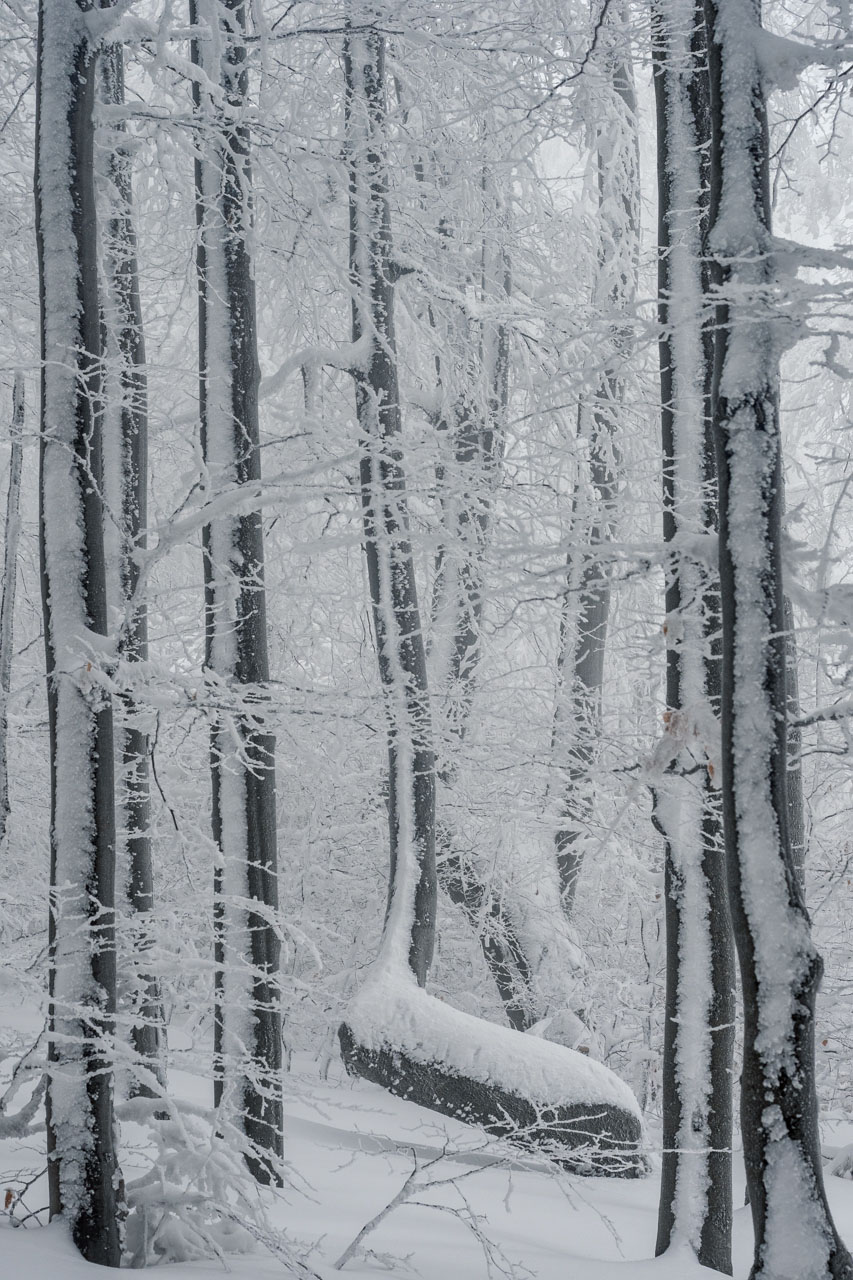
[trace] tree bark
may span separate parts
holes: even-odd
[[[779,315],[773,304],[775,277],[770,211],[768,133],[760,44],[763,37],[758,0],[703,0],[708,34],[712,116],[711,212],[708,242],[718,296],[713,391],[713,417],[720,491],[720,564],[723,636],[722,721],[722,783],[730,909],[742,976],[744,1028],[741,1116],[748,1188],[755,1232],[754,1278],[825,1280],[853,1277],[853,1264],[835,1229],[826,1199],[821,1166],[814,1058],[814,1014],[823,963],[814,945],[793,855],[788,815],[786,647],[780,545],[783,496],[778,401]]]
[[[211,733],[213,836],[221,854],[214,876],[215,964],[214,1097],[246,1135],[253,1148],[246,1162],[258,1181],[280,1183],[283,1146],[282,1057],[275,787],[275,740],[268,726],[265,707],[269,677],[261,513],[257,509],[244,515],[216,517],[203,533],[206,630],[205,666],[211,695],[218,704]],[[200,136],[195,167],[198,237],[200,399],[202,448],[210,493],[260,480],[260,466],[255,286],[248,244],[251,221],[251,179],[248,130],[242,118],[247,98],[246,13],[243,0],[191,0],[191,23],[199,30],[192,42],[192,60],[204,75],[192,85]]]
[[[117,1267],[121,1259],[118,1206],[120,1172],[116,1162],[113,1103],[113,1048],[116,983],[114,916],[114,782],[112,709],[95,664],[107,630],[99,414],[99,321],[97,233],[93,162],[95,59],[89,43],[84,9],[73,0],[43,0],[40,6],[37,73],[36,228],[39,259],[42,372],[40,471],[40,556],[46,654],[51,763],[51,892],[49,942],[50,993],[47,1110],[50,1212],[67,1216],[75,1243],[88,1261]]]
[[[13,388],[13,414],[11,428],[11,450],[5,526],[3,583],[0,604],[0,852],[5,851],[10,807],[8,777],[8,705],[10,693],[14,634],[14,613],[17,579],[17,552],[20,530],[19,510],[23,448],[22,432],[24,423],[25,399],[23,374],[16,371]]]
[[[709,282],[702,246],[708,228],[710,109],[704,18],[697,0],[656,0],[653,9],[653,54],[658,133],[660,371],[662,415],[664,538],[668,548],[666,571],[667,679],[665,725],[671,745],[671,762],[655,796],[655,816],[665,839],[666,989],[663,1072],[663,1157],[656,1254],[664,1253],[677,1240],[687,1240],[702,1265],[731,1275],[732,1188],[731,1183],[732,1109],[731,1079],[734,1039],[734,960],[727,901],[720,806],[712,775],[719,767],[719,586],[695,549],[717,533],[716,474],[709,417],[714,338],[704,313]]]
[[[108,211],[104,229],[105,277],[103,320],[104,389],[103,420],[107,429],[104,452],[104,491],[112,509],[107,527],[115,531],[115,564],[108,576],[121,617],[117,657],[127,663],[148,662],[148,622],[146,601],[137,599],[140,571],[137,553],[146,549],[148,444],[147,382],[133,205],[131,158],[123,122],[102,131],[106,143],[105,182]],[[150,830],[149,738],[144,718],[131,692],[121,700],[116,736],[120,781],[117,810],[124,876],[123,893],[132,920],[131,963],[134,1006],[131,1041],[138,1062],[165,1086],[165,1030],[159,982],[145,963],[151,949],[150,920],[154,905],[154,877]],[[101,53],[101,92],[106,105],[120,108],[124,103],[124,55],[121,45],[110,45]],[[131,1096],[155,1096],[156,1090],[143,1080],[132,1079]]]

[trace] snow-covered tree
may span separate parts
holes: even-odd
[[[704,15],[694,0],[658,0],[653,9],[654,68],[658,134],[659,299],[664,511],[664,536],[668,551],[666,601],[667,671],[664,737],[669,757],[656,788],[655,817],[665,839],[667,974],[663,1069],[663,1159],[657,1252],[686,1239],[703,1265],[731,1274],[731,1230],[732,1060],[734,1040],[734,961],[727,903],[719,792],[719,590],[709,551],[716,532],[716,472],[709,416],[714,337],[707,319],[708,267],[703,255],[708,222],[710,109]]]
[[[261,470],[258,415],[258,367],[255,288],[249,242],[252,213],[252,193],[247,120],[246,8],[242,0],[192,0],[194,97],[198,135],[195,171],[196,190],[201,434],[206,496],[215,509],[204,529],[205,671],[214,714],[210,745],[214,838],[219,851],[214,876],[214,913],[216,973],[214,1040],[214,1097],[253,1144],[248,1165],[260,1181],[278,1181],[283,1144],[277,850],[275,799],[275,740],[266,717],[269,674],[262,523],[259,506]]]
[[[44,0],[40,7],[37,98],[36,213],[40,276],[42,371],[40,488],[40,536],[51,755],[50,1022],[47,1107],[50,1208],[68,1219],[76,1244],[88,1261],[118,1267],[120,1255],[119,1207],[120,1185],[113,1111],[113,1044],[116,991],[114,896],[115,852],[113,721],[110,697],[101,676],[106,650],[107,616],[102,497],[102,440],[99,410],[100,322],[93,143],[96,61],[83,10],[75,0]]]
[[[807,1276],[820,1280],[853,1276],[853,1263],[833,1224],[823,1185],[814,1063],[815,1004],[822,971],[793,855],[788,815],[786,633],[781,561],[782,469],[779,422],[779,357],[782,317],[773,297],[776,275],[771,227],[768,131],[765,92],[769,38],[762,28],[758,0],[705,0],[709,56],[712,131],[709,248],[718,298],[712,407],[719,485],[719,528],[722,623],[722,796],[731,916],[741,969],[744,1022],[741,1116],[748,1187],[755,1231],[754,1277]]]

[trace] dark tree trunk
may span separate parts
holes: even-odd
[[[88,1261],[118,1267],[120,1260],[118,1202],[120,1176],[115,1153],[112,1046],[116,993],[114,913],[114,781],[112,712],[109,697],[96,675],[97,650],[85,638],[106,635],[106,596],[98,400],[100,323],[93,148],[96,62],[89,44],[84,10],[73,0],[44,0],[40,7],[37,74],[36,226],[39,258],[42,360],[42,402],[40,468],[40,551],[48,691],[51,764],[51,830],[50,995],[47,1112],[50,1211],[68,1216],[74,1241]]]
[[[722,723],[722,784],[730,907],[741,972],[744,1007],[744,1042],[741,1113],[747,1179],[755,1233],[754,1277],[808,1276],[812,1280],[850,1280],[853,1264],[837,1233],[826,1200],[821,1165],[814,1059],[814,1016],[823,963],[814,946],[793,854],[788,812],[786,646],[780,546],[783,495],[778,403],[778,314],[773,306],[775,277],[771,232],[767,119],[759,44],[762,37],[758,0],[705,0],[712,104],[711,216],[708,242],[719,295],[713,390],[713,415],[720,493],[720,564],[723,635]]]
[[[640,1151],[641,1127],[638,1117],[611,1104],[584,1104],[537,1106],[521,1093],[498,1087],[492,1082],[460,1075],[437,1063],[424,1063],[397,1047],[364,1048],[345,1023],[340,1029],[341,1048],[349,1071],[391,1090],[399,1096],[447,1116],[475,1124],[496,1137],[506,1137],[528,1151],[542,1151],[567,1171],[586,1176],[639,1177],[647,1173],[647,1163]]]
[[[24,423],[25,399],[23,374],[16,371],[13,388],[13,414],[11,428],[11,450],[5,526],[3,583],[0,604],[0,853],[5,849],[10,808],[8,780],[8,704],[11,686],[11,674],[14,634],[14,613],[17,579],[17,552],[20,529],[20,517],[19,512],[23,446],[22,432]]]
[[[146,601],[137,599],[140,574],[137,553],[146,548],[148,448],[147,381],[133,208],[132,165],[123,123],[103,131],[107,145],[105,173],[109,211],[104,230],[105,265],[104,342],[104,421],[111,437],[105,443],[105,491],[115,507],[111,514],[117,528],[117,604],[124,615],[119,634],[118,657],[129,663],[148,661],[148,622]],[[154,907],[154,878],[150,831],[149,739],[143,715],[130,694],[123,699],[116,736],[122,783],[116,808],[122,818],[125,865],[124,896],[132,918],[133,1016],[130,1040],[142,1066],[154,1075],[161,1086],[165,1084],[164,1044],[165,1031],[158,979],[146,970],[146,957],[151,948],[149,920]],[[111,45],[101,54],[101,85],[106,105],[120,108],[124,103],[124,58],[121,46]],[[133,1080],[131,1094],[154,1097],[156,1091],[144,1081]]]
[[[204,530],[206,668],[212,697],[232,710],[217,711],[211,735],[213,834],[222,856],[215,871],[214,908],[216,967],[214,1067],[214,1097],[254,1146],[247,1163],[258,1181],[280,1183],[283,1136],[281,1007],[280,1003],[275,765],[275,740],[267,725],[268,658],[261,513],[257,509],[245,515],[216,517]],[[242,0],[191,0],[191,23],[210,29],[210,37],[193,39],[192,60],[207,76],[210,88],[194,80],[193,93],[199,128],[196,175],[198,238],[200,398],[203,452],[211,494],[260,480],[256,303],[248,239],[251,223],[251,178],[248,129],[240,118],[248,92],[245,37],[247,15]]]
[[[719,584],[689,548],[717,532],[716,477],[710,419],[713,336],[704,314],[709,282],[702,246],[708,229],[710,108],[703,12],[695,0],[656,0],[653,9],[653,54],[658,133],[660,370],[662,413],[664,538],[669,548],[666,577],[667,661],[666,731],[672,744],[671,764],[656,793],[655,816],[664,837],[667,959],[663,1073],[663,1158],[656,1253],[664,1253],[675,1240],[687,1240],[702,1265],[730,1274],[732,1211],[731,1165],[734,1020],[734,960],[728,911],[719,797],[711,774],[719,766]]]

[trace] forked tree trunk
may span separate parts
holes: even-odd
[[[51,764],[51,891],[49,941],[50,994],[47,1109],[50,1212],[67,1216],[75,1243],[88,1261],[117,1267],[121,1259],[118,1205],[120,1174],[116,1161],[113,1104],[113,1047],[116,983],[114,916],[114,782],[112,713],[109,696],[97,674],[98,651],[107,630],[99,414],[99,312],[93,134],[96,62],[89,44],[84,10],[73,0],[41,0],[37,74],[36,225],[39,258],[42,362],[42,408],[40,462],[40,552],[46,653]]]
[[[17,579],[17,553],[20,529],[19,511],[23,447],[22,435],[24,422],[25,398],[23,374],[16,371],[13,388],[13,412],[11,428],[11,450],[5,526],[4,555],[4,568],[0,606],[0,854],[5,850],[10,807],[8,779],[8,707],[11,685],[11,673],[14,637],[14,613]]]
[[[631,348],[630,312],[635,300],[639,231],[639,165],[635,90],[625,14],[622,3],[614,3],[602,15],[602,69],[609,82],[609,99],[596,127],[600,244],[594,302],[617,316],[604,345],[599,378],[592,398],[582,397],[578,409],[579,477],[574,496],[558,663],[558,692],[552,736],[552,754],[558,777],[555,845],[564,911],[571,917],[584,851],[583,835],[591,817],[591,777],[600,742],[602,688],[611,591],[611,572],[606,560],[607,544],[612,540],[617,498],[619,436],[625,409],[625,371]]]
[[[349,173],[350,277],[353,293],[351,334],[361,353],[353,374],[362,452],[360,471],[365,550],[377,653],[388,727],[390,864],[388,908],[384,944],[424,987],[434,948],[436,905],[435,840],[435,769],[424,641],[409,534],[406,489],[400,447],[401,419],[394,321],[395,266],[385,164],[385,44],[381,34],[349,34],[344,48],[346,139]]]
[[[103,312],[104,402],[104,491],[110,507],[106,528],[115,563],[108,566],[108,584],[122,618],[119,632],[118,657],[128,663],[148,661],[148,622],[146,601],[136,599],[140,575],[137,553],[146,548],[148,447],[147,382],[133,206],[131,155],[122,122],[102,129],[106,154],[102,162],[107,210],[104,228],[105,283]],[[144,718],[131,693],[122,699],[116,731],[117,762],[120,768],[117,802],[119,861],[124,877],[122,888],[131,923],[130,959],[133,1002],[131,1040],[138,1063],[163,1086],[165,1082],[165,1031],[158,979],[148,971],[147,961],[152,945],[150,922],[154,904],[154,880],[150,828],[149,738]],[[121,45],[110,45],[101,54],[101,92],[108,108],[124,105],[124,57]],[[131,1094],[154,1097],[156,1089],[133,1077]]]
[[[712,407],[720,490],[720,562],[723,638],[722,729],[722,782],[730,908],[742,976],[744,1028],[741,1116],[748,1189],[755,1231],[754,1278],[851,1279],[853,1264],[834,1227],[823,1186],[814,1063],[814,1015],[822,970],[793,857],[788,814],[786,647],[780,544],[783,494],[778,401],[779,315],[774,306],[775,273],[771,232],[767,117],[763,81],[762,33],[758,0],[706,0],[712,112],[711,219],[708,242],[719,296]]]
[[[655,793],[655,818],[665,838],[666,984],[663,1074],[663,1159],[656,1253],[663,1253],[675,1242],[687,1241],[702,1265],[730,1274],[732,1211],[731,1164],[734,1019],[734,961],[727,901],[719,793],[714,789],[712,771],[719,768],[719,588],[700,552],[717,531],[716,476],[709,413],[714,340],[705,312],[709,280],[702,250],[708,223],[710,108],[703,12],[696,0],[654,0],[652,33],[658,133],[660,378],[661,382],[667,643],[666,732],[671,742],[671,762]]]
[[[276,827],[275,742],[265,717],[269,676],[261,514],[257,509],[243,515],[217,516],[203,534],[206,628],[206,669],[210,694],[217,704],[210,747],[214,838],[220,851],[214,886],[215,963],[214,1098],[253,1145],[246,1162],[258,1181],[279,1183],[283,1148],[282,1057]],[[200,398],[203,452],[210,495],[260,480],[258,385],[255,288],[248,243],[251,221],[251,179],[248,130],[241,117],[247,100],[246,13],[242,0],[191,0],[191,22],[198,31],[192,43],[192,58],[204,77],[192,84],[199,134],[195,171],[198,232]]]

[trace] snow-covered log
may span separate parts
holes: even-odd
[[[102,444],[98,411],[100,326],[93,147],[96,64],[87,33],[86,12],[75,0],[44,0],[40,7],[37,78],[36,226],[39,258],[42,361],[42,403],[40,465],[40,540],[51,754],[50,998],[47,1109],[50,1210],[68,1218],[75,1243],[89,1261],[116,1267],[121,1259],[118,1202],[121,1175],[116,1161],[113,1107],[113,1044],[116,986],[114,914],[115,830],[112,708],[98,673],[107,631],[102,499],[100,491]]]
[[[705,0],[711,91],[712,150],[709,248],[719,295],[713,390],[713,414],[720,496],[720,563],[723,639],[722,726],[722,782],[730,909],[741,969],[744,1009],[744,1036],[741,1113],[747,1180],[755,1232],[754,1278],[850,1279],[853,1263],[836,1230],[827,1203],[821,1166],[814,1058],[814,1015],[823,962],[815,947],[792,849],[788,812],[786,646],[780,542],[783,493],[779,419],[778,366],[782,337],[771,232],[768,129],[764,87],[770,78],[769,45],[761,27],[759,0]]]
[[[258,1154],[247,1161],[258,1181],[278,1181],[283,1145],[282,1063],[275,785],[275,742],[263,714],[269,676],[261,514],[259,508],[243,515],[220,515],[205,527],[203,538],[206,618],[205,667],[211,692],[234,702],[233,713],[217,713],[211,732],[213,835],[220,852],[213,879],[216,976],[214,1038],[214,1099],[254,1144]],[[248,85],[246,61],[246,10],[242,0],[191,0],[191,22],[199,31],[192,43],[192,57],[201,74],[192,84],[199,133],[195,172],[198,236],[200,402],[203,452],[210,497],[224,487],[260,481],[260,466],[255,285],[248,241],[252,215],[248,129],[244,117]]]
[[[466,1014],[427,994],[407,975],[399,975],[381,962],[350,1006],[339,1036],[347,1069],[390,1090],[393,1094],[432,1110],[477,1125],[492,1135],[509,1138],[528,1149],[536,1147],[568,1169],[583,1174],[638,1176],[647,1170],[641,1148],[642,1124],[639,1109],[630,1089],[603,1065],[578,1052],[533,1035],[526,1035]]]
[[[719,794],[712,779],[719,766],[719,708],[720,676],[718,587],[714,576],[688,549],[716,529],[716,476],[709,416],[714,341],[705,317],[708,271],[702,252],[708,217],[710,109],[704,18],[697,0],[657,0],[653,9],[653,47],[658,136],[660,377],[661,381],[667,648],[666,733],[671,743],[671,763],[656,788],[655,818],[665,838],[666,988],[663,1076],[663,1153],[657,1253],[663,1253],[675,1242],[687,1241],[702,1264],[730,1275],[732,1211],[731,1164],[734,1019],[734,958],[728,914]]]

